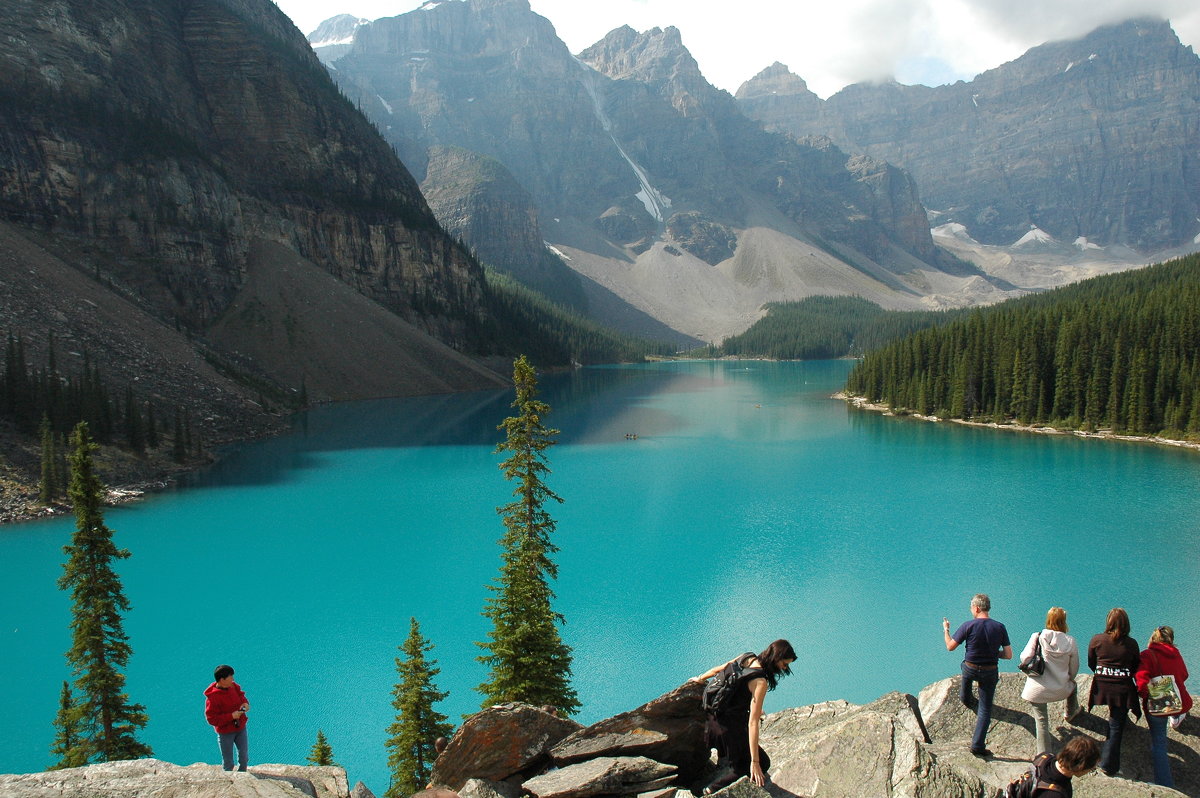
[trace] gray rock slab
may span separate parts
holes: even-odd
[[[524,782],[521,787],[538,798],[587,798],[588,796],[634,794],[661,786],[661,781],[674,777],[677,768],[643,757],[599,757],[544,773]]]
[[[781,792],[777,794],[753,783],[748,778],[744,777],[711,794],[712,798],[778,798],[778,795],[786,795]]]
[[[141,759],[97,764],[84,767],[21,775],[0,775],[0,794],[6,798],[159,798],[346,798],[345,775],[341,775],[342,793],[329,792],[326,785],[337,782],[337,777],[324,772],[341,768],[310,768],[298,766],[256,766],[246,773],[224,771],[218,766],[197,764],[185,767],[152,759]],[[305,778],[303,774],[311,770],[313,778]]]
[[[761,742],[773,763],[769,775],[775,788],[799,796],[834,796],[886,798],[893,796],[983,796],[983,784],[976,778],[941,767],[927,747],[927,739],[914,696],[891,694],[863,707],[834,702],[772,714],[764,720]]]
[[[520,786],[505,782],[491,781],[473,778],[468,780],[458,792],[460,798],[519,798],[521,791]]]
[[[357,781],[350,792],[350,798],[376,798],[373,792],[361,781]]]
[[[313,798],[344,798],[350,794],[347,775],[343,768],[336,766],[303,766],[287,764],[264,764],[251,766],[250,772],[261,777],[272,777],[289,782]]]

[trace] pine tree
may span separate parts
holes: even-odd
[[[93,454],[99,447],[91,439],[87,423],[79,422],[71,436],[69,498],[75,510],[76,528],[71,544],[63,548],[68,557],[58,587],[72,592],[72,644],[66,655],[75,677],[79,726],[79,754],[85,762],[130,759],[151,755],[150,746],[138,742],[134,734],[148,722],[143,706],[128,702],[123,671],[132,651],[123,628],[122,614],[130,608],[119,578],[111,566],[113,560],[129,558],[129,551],[115,547],[101,510],[103,486],[94,469]]]
[[[63,492],[59,481],[58,458],[55,444],[56,437],[52,429],[48,416],[43,416],[41,427],[41,477],[39,487],[39,500],[44,504],[50,504]]]
[[[174,421],[172,451],[172,456],[175,462],[180,463],[184,462],[187,458],[188,448],[186,443],[184,430],[183,411],[182,407],[177,407],[175,412]]]
[[[392,705],[397,711],[396,720],[387,729],[390,736],[385,745],[389,752],[388,763],[391,773],[391,783],[385,794],[385,798],[403,798],[419,791],[427,784],[436,754],[434,745],[437,738],[449,736],[451,729],[446,716],[436,711],[432,705],[447,698],[448,692],[437,691],[433,678],[440,672],[434,660],[426,659],[426,654],[434,648],[421,634],[417,620],[413,617],[410,621],[410,634],[401,648],[404,658],[396,658],[396,667],[400,680],[394,688]]]
[[[546,501],[563,501],[542,480],[549,471],[545,453],[559,431],[545,427],[541,418],[551,410],[548,405],[538,400],[536,374],[524,355],[514,362],[515,408],[519,414],[505,419],[499,428],[506,431],[506,440],[498,445],[497,451],[510,453],[500,466],[508,480],[517,482],[513,502],[498,508],[506,530],[501,540],[502,562],[497,584],[488,586],[493,593],[482,613],[494,622],[489,642],[479,644],[487,653],[478,659],[490,667],[489,679],[477,688],[484,696],[483,707],[514,701],[557,707],[566,716],[578,711],[580,704],[570,684],[571,648],[562,642],[557,627],[564,619],[551,608],[553,594],[548,581],[557,577],[557,567],[550,556],[558,551],[551,539],[556,523],[545,509]]]
[[[315,742],[306,761],[313,765],[320,766],[337,766],[333,758],[333,751],[331,746],[324,735],[322,730],[318,729]]]
[[[50,766],[50,770],[83,766],[87,763],[84,748],[80,745],[79,722],[79,711],[72,694],[68,681],[64,680],[60,697],[60,707],[54,722],[57,731],[51,752],[58,760]]]

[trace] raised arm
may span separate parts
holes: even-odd
[[[954,651],[959,646],[959,642],[953,639],[950,633],[950,623],[947,618],[943,618],[942,627],[943,625],[944,639],[947,651]]]

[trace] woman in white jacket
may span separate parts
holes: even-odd
[[[1032,704],[1032,716],[1035,723],[1036,745],[1035,756],[1043,752],[1053,752],[1049,724],[1048,703],[1066,700],[1065,722],[1071,721],[1080,710],[1075,681],[1080,662],[1078,649],[1075,639],[1067,633],[1066,611],[1060,607],[1052,607],[1047,613],[1044,630],[1033,634],[1021,654],[1021,662],[1032,654],[1039,639],[1046,668],[1042,675],[1029,675],[1021,696]]]

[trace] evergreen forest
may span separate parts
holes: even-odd
[[[493,321],[485,336],[494,351],[501,354],[523,352],[531,359],[548,366],[567,365],[576,362],[586,364],[642,361],[647,354],[669,354],[672,348],[669,344],[654,342],[613,331],[547,299],[543,294],[525,286],[506,274],[487,267],[485,271],[488,290],[487,305]]]
[[[1184,439],[1200,439],[1200,254],[1142,269],[1099,277],[1041,294],[1027,296],[958,316],[942,325],[925,329],[869,352],[849,375],[846,392],[899,411],[951,418],[1028,424]]]
[[[703,353],[707,356],[742,356],[789,360],[832,359],[858,355],[918,330],[945,323],[964,311],[888,311],[865,299],[854,296],[815,296],[796,302],[767,304],[767,315],[741,334],[726,339],[720,346]]]

